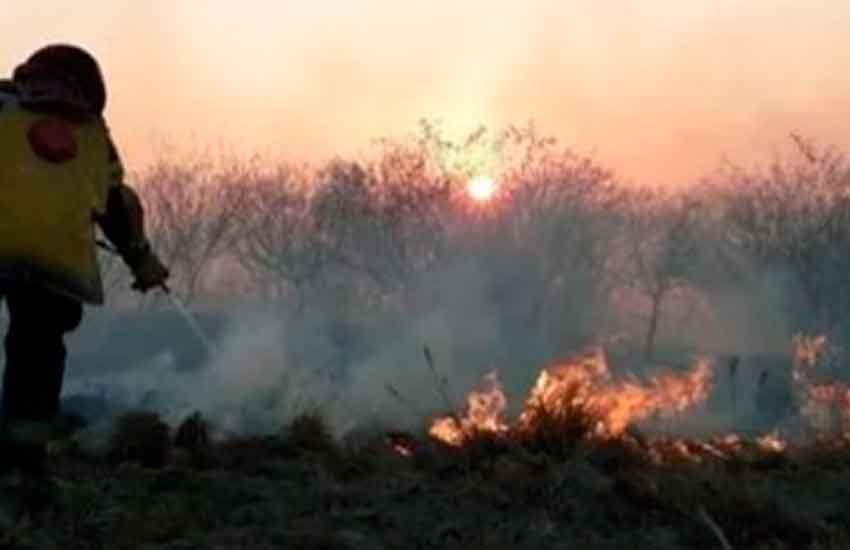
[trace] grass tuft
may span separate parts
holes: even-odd
[[[147,468],[162,468],[168,463],[171,452],[170,427],[162,421],[158,414],[144,411],[135,411],[126,413],[118,418],[109,443],[107,458],[113,465],[128,462],[136,462]]]
[[[316,452],[326,452],[335,450],[334,439],[323,415],[317,410],[310,410],[297,415],[283,430],[283,434],[288,445],[295,450],[300,450]]]

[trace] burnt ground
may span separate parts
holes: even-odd
[[[590,443],[567,439],[499,440],[483,437],[458,450],[404,434],[363,436],[357,444],[332,442],[318,417],[304,416],[277,436],[209,443],[202,428],[171,433],[152,415],[136,414],[119,421],[103,453],[95,453],[69,440],[53,447],[53,492],[7,475],[2,481],[0,547],[20,549],[305,549],[621,549],[827,549],[850,548],[850,446],[818,444],[777,455],[748,445],[727,456],[704,455],[700,463],[672,458],[663,465],[649,460],[646,448],[631,439]],[[401,456],[394,445],[412,449],[413,456]]]

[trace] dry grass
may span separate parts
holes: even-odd
[[[157,414],[143,411],[127,413],[118,418],[116,425],[110,440],[108,455],[110,462],[117,464],[128,462],[137,462],[146,467],[156,468],[165,466],[169,460],[171,451],[171,439],[169,426],[163,422]]]
[[[575,452],[577,446],[586,441],[592,433],[597,420],[583,408],[573,404],[569,399],[565,399],[562,406],[552,409],[548,409],[542,404],[528,408],[528,421],[515,435],[522,444],[532,450],[556,456],[567,456]]]
[[[203,418],[191,416],[175,433],[174,447],[180,451],[203,449],[216,459],[202,469],[179,461],[156,414],[134,413],[117,422],[109,460],[98,464],[61,454],[53,458],[57,479],[63,486],[53,508],[36,523],[15,523],[3,532],[14,548],[146,548],[159,550],[183,548],[417,548],[585,548],[592,550],[631,548],[718,550],[721,532],[732,548],[825,550],[850,547],[850,479],[845,474],[850,455],[847,445],[822,445],[793,451],[782,460],[755,460],[751,455],[697,464],[680,462],[658,465],[646,459],[644,444],[631,437],[599,443],[582,435],[583,419],[538,416],[544,436],[520,438],[479,434],[464,448],[451,448],[411,434],[385,434],[350,448],[333,443],[319,415],[302,415],[275,436],[212,442],[203,436]],[[394,446],[401,443],[415,455],[403,457]],[[571,428],[558,436],[557,425]]]
[[[190,467],[201,469],[212,467],[215,461],[209,425],[199,412],[195,412],[184,420],[178,427],[174,439],[175,453],[182,453],[184,464]]]
[[[283,429],[283,436],[292,447],[296,449],[308,451],[326,452],[335,449],[333,437],[324,418],[318,410],[311,410],[298,415]]]

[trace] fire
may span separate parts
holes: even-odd
[[[681,462],[701,464],[709,462],[726,461],[731,460],[737,457],[743,458],[752,457],[752,450],[755,449],[763,453],[780,454],[787,450],[788,444],[776,431],[751,439],[745,439],[734,433],[711,437],[706,440],[679,438],[657,438],[645,447],[647,455],[655,464],[662,465]]]
[[[807,372],[813,369],[817,364],[820,357],[825,353],[827,344],[827,339],[824,335],[816,336],[809,336],[798,334],[793,337],[792,344],[793,368],[793,375],[795,380],[801,380],[806,376]]]
[[[468,436],[477,433],[506,433],[510,427],[504,422],[504,414],[507,407],[507,400],[497,375],[494,371],[485,375],[480,388],[471,391],[467,396],[466,413],[462,419],[452,416],[437,419],[430,428],[429,433],[434,438],[454,446],[460,446]]]
[[[430,436],[447,445],[460,447],[476,435],[483,433],[500,437],[524,437],[554,432],[569,437],[619,441],[643,452],[658,464],[726,460],[737,456],[748,457],[754,452],[783,454],[790,451],[786,430],[799,424],[780,425],[771,432],[745,438],[735,433],[713,436],[698,440],[665,436],[646,438],[635,426],[637,422],[676,416],[693,410],[708,400],[713,380],[713,364],[709,359],[698,358],[687,371],[668,371],[643,380],[613,376],[603,349],[597,348],[550,366],[541,371],[514,421],[507,419],[508,402],[495,371],[486,375],[479,386],[469,393],[463,413],[435,419],[429,429]],[[792,342],[792,382],[799,417],[816,436],[839,434],[850,441],[850,383],[829,379],[829,366],[840,350],[831,345],[826,337],[796,335]]]
[[[404,444],[400,443],[393,444],[393,449],[400,455],[406,458],[411,458],[415,455],[412,449]]]
[[[782,453],[787,449],[788,443],[775,432],[772,432],[756,438],[756,442],[760,449],[767,452]]]
[[[799,411],[802,417],[806,419],[811,428],[818,432],[831,433],[839,432],[846,435],[850,434],[850,386],[843,382],[818,379],[817,367],[823,363],[834,350],[830,346],[827,338],[823,335],[817,336],[796,335],[792,341],[793,351],[793,378],[800,402]]]
[[[710,363],[700,359],[691,370],[683,374],[669,373],[651,378],[645,385],[633,380],[613,382],[603,351],[598,349],[576,361],[552,367],[543,372],[531,394],[520,420],[520,426],[532,426],[538,414],[572,408],[585,412],[596,419],[595,434],[601,437],[613,437],[621,435],[630,424],[655,416],[671,416],[684,411],[704,401],[708,396],[712,374]]]
[[[414,440],[408,434],[395,432],[387,433],[387,443],[395,453],[405,458],[411,458],[415,456],[414,447]]]
[[[808,422],[811,427],[818,432],[831,433],[839,432],[850,435],[850,387],[840,382],[827,383],[814,384],[805,388],[805,398],[800,408],[800,413]]]
[[[619,436],[634,422],[657,416],[670,416],[685,411],[705,401],[708,396],[712,378],[712,369],[709,361],[701,359],[685,373],[668,373],[654,377],[644,384],[634,380],[616,381],[611,374],[604,352],[600,349],[595,349],[572,360],[547,368],[541,372],[516,422],[510,426],[504,419],[507,401],[495,373],[487,374],[480,388],[469,393],[465,414],[461,417],[446,417],[435,420],[429,431],[431,436],[449,445],[460,446],[471,436],[477,433],[506,434],[511,431],[530,432],[548,418],[572,415],[592,419],[591,433],[597,437],[608,438]]]

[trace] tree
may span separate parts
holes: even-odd
[[[688,286],[698,263],[701,242],[699,228],[700,219],[699,204],[684,196],[661,190],[641,190],[633,193],[627,222],[623,236],[629,269],[625,270],[623,282],[642,293],[649,300],[649,312],[643,350],[645,359],[650,362],[654,357],[658,329],[664,312],[664,302],[671,294]]]
[[[444,178],[430,167],[426,158],[402,145],[384,142],[377,159],[361,163],[336,161],[325,166],[318,174],[316,190],[311,203],[311,214],[327,276],[355,280],[371,288],[370,292],[385,295],[404,292],[420,273],[432,266],[441,255],[445,236],[441,215],[447,203],[448,187]]]
[[[150,237],[162,259],[172,270],[171,284],[186,302],[194,301],[204,289],[205,280],[216,261],[232,250],[244,229],[243,219],[250,204],[248,190],[259,169],[255,165],[232,161],[217,167],[208,161],[202,159],[193,163],[161,160],[142,173],[138,188],[147,209],[146,223]]]
[[[575,331],[571,337],[580,341],[567,344],[578,345],[594,339],[606,324],[606,308],[615,280],[610,261],[624,222],[624,194],[613,173],[601,166],[591,157],[560,146],[555,139],[539,135],[533,123],[524,128],[510,127],[499,137],[505,166],[501,179],[505,192],[504,206],[498,213],[505,235],[501,242],[512,242],[527,254],[526,266],[537,271],[536,285],[525,290],[531,294],[531,316],[537,318],[533,323],[544,323],[554,339],[560,342],[567,327]]]
[[[787,273],[791,286],[787,288],[788,308],[799,330],[826,332],[838,330],[847,323],[850,306],[850,279],[846,275],[850,266],[850,165],[843,153],[833,148],[820,148],[798,136],[792,134],[795,156],[784,159],[776,159],[765,169],[758,167],[747,169],[734,166],[727,167],[712,183],[723,205],[722,222],[727,229],[727,244],[752,259],[756,275],[771,272]]]
[[[238,260],[264,299],[283,299],[294,295],[297,310],[302,311],[305,304],[305,291],[313,280],[319,277],[324,267],[320,244],[311,214],[311,173],[307,167],[298,168],[281,164],[273,173],[253,181],[248,191],[250,207],[246,209],[247,215],[243,221],[246,226],[237,244]]]

